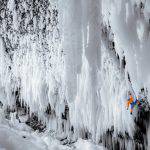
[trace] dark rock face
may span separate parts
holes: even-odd
[[[11,3],[7,0],[5,1],[0,1],[0,35],[3,39],[4,44],[6,53],[10,58],[13,62],[13,55],[14,51],[19,50],[21,50],[24,46],[25,45],[21,44],[21,40],[26,37],[30,40],[30,44],[34,43],[39,44],[40,42],[41,47],[43,48],[38,51],[42,54],[40,55],[45,55],[47,51],[48,52],[49,52],[48,43],[48,38],[50,38],[50,36],[53,36],[53,31],[57,32],[57,37],[54,38],[59,38],[59,29],[57,28],[58,20],[58,11],[56,7],[52,7],[49,0],[28,0],[24,1],[20,0],[12,0]],[[23,53],[26,54],[25,50]],[[11,70],[11,65],[10,68]]]
[[[32,129],[37,130],[40,132],[44,132],[44,131],[46,127],[47,126],[43,123],[41,122],[43,121],[39,120],[37,115],[33,113],[31,115],[26,122],[26,124],[30,126]]]
[[[9,5],[9,1],[7,0],[6,1],[2,1],[0,2],[1,6],[0,12],[1,16],[0,20],[1,30],[1,34],[5,32],[2,31],[5,30],[5,31],[13,34],[14,33],[23,35],[26,34],[38,34],[42,33],[43,35],[47,34],[52,31],[52,28],[58,24],[58,11],[56,8],[52,8],[52,7],[49,0],[41,0],[43,1],[37,0],[28,0],[24,1],[20,0],[16,0],[12,1],[13,3]],[[17,26],[15,26],[15,22],[13,21],[17,21]],[[4,25],[6,26],[2,27],[2,24]]]
[[[147,143],[148,145],[147,140],[147,133],[150,121],[150,109],[146,110],[144,108],[138,112],[138,115],[136,121],[135,119],[136,126],[136,130],[134,136],[134,138],[135,142],[140,144],[142,148],[142,149],[146,149]],[[134,148],[138,149],[140,148],[136,145],[136,147]]]

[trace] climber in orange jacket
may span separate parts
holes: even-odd
[[[129,91],[129,97],[127,101],[127,110],[132,103],[133,103],[134,99],[132,96],[132,95]],[[130,112],[132,112],[131,109]]]

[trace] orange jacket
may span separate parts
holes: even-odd
[[[134,100],[132,96],[130,95],[128,100],[127,103],[127,109],[129,106],[133,101]]]
[[[130,103],[131,104],[134,100],[134,98],[130,95],[128,100]]]

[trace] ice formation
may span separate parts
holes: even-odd
[[[150,45],[150,0],[67,0],[46,0],[42,1],[38,0],[8,0],[0,2],[0,101],[2,102],[4,111],[7,107],[14,108],[17,100],[28,107],[30,116],[34,113],[39,117],[42,122],[46,124],[47,130],[53,130],[59,135],[66,135],[70,138],[76,139],[81,138],[89,138],[96,143],[101,143],[105,134],[109,132],[113,132],[113,139],[119,135],[125,137],[126,135],[133,139],[135,135],[135,120],[137,112],[131,116],[125,106],[128,91],[131,91],[136,97],[142,88],[147,92],[148,101],[150,102],[150,80],[149,63],[150,53],[149,49]],[[131,149],[135,148],[136,142],[125,140],[123,146],[127,149]],[[149,135],[147,139],[150,139]]]

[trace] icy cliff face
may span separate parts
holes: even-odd
[[[58,25],[58,11],[57,6],[54,1],[52,4],[49,0],[43,1],[22,1],[8,0],[10,1],[1,2],[0,35],[0,59],[1,63],[0,70],[0,78],[1,96],[1,100],[6,108],[9,104],[12,108],[15,104],[17,99],[24,102],[25,104],[29,106],[30,112],[34,112],[38,114],[45,122],[43,115],[49,105],[55,116],[55,121],[56,123],[56,115],[61,116],[60,112],[64,112],[65,107],[64,100],[64,95],[65,95],[63,87],[64,82],[63,77],[63,67],[64,61],[63,59],[64,53],[60,46],[60,35]],[[54,129],[56,130],[56,125],[53,123],[55,127]]]
[[[150,31],[150,2],[137,0],[94,0],[56,0],[50,1],[28,0],[24,1],[18,0],[8,0],[4,2],[0,2],[1,7],[0,12],[0,91],[1,101],[6,109],[7,105],[14,106],[17,98],[25,103],[29,107],[30,113],[35,112],[46,124],[48,129],[57,131],[59,133],[63,132],[69,134],[73,132],[76,137],[89,138],[98,143],[102,140],[102,136],[108,131],[113,131],[113,136],[124,135],[128,134],[133,139],[135,128],[134,116],[131,116],[124,106],[127,98],[127,92],[132,90],[136,97],[142,88],[148,91],[150,90],[149,65],[150,51],[149,53],[150,41],[149,33]],[[148,99],[150,97],[148,92]]]
[[[149,12],[150,14],[149,1],[142,1],[138,0],[136,1],[123,1],[117,2],[119,1],[109,2],[111,1],[104,2],[103,15],[104,13],[104,19],[107,23],[108,20],[114,34],[115,45],[116,47],[116,51],[119,55],[121,57],[125,56],[126,62],[126,72],[129,72],[131,80],[132,80],[132,85],[136,93],[136,95],[139,91],[139,87],[143,86],[148,88],[149,89],[149,57],[150,55],[149,50],[150,36],[149,38],[150,27]],[[109,3],[110,5],[107,4]]]
[[[126,112],[125,107],[126,96],[128,90],[134,90],[136,96],[142,87],[149,88],[147,76],[149,76],[147,71],[149,62],[145,57],[149,58],[148,46],[149,42],[149,27],[150,27],[148,15],[149,15],[149,9],[147,5],[148,2],[134,1],[98,1],[92,2],[94,1],[80,1],[77,3],[73,1],[64,3],[65,7],[63,14],[63,18],[61,22],[64,22],[63,41],[63,47],[67,54],[66,58],[67,78],[68,82],[67,86],[70,92],[68,98],[72,100],[70,110],[72,123],[80,130],[81,128],[89,131],[92,133],[92,137],[97,139],[101,134],[104,131],[113,126],[116,133],[121,132],[125,133],[125,131],[129,133],[131,137],[133,136],[132,131],[134,131],[134,122],[132,117]]]
[[[61,71],[63,62],[62,58],[63,54],[59,48],[59,30],[57,26],[58,22],[58,11],[55,6],[56,5],[52,6],[49,1],[14,1],[9,1],[1,2],[1,38],[0,37],[1,45],[1,87],[7,99],[3,102],[7,104],[13,103],[13,99],[15,91],[18,90],[20,94],[20,99],[26,102],[30,106],[33,111],[41,110],[50,102],[53,108],[57,100],[55,94],[60,83],[60,77],[59,75]]]

